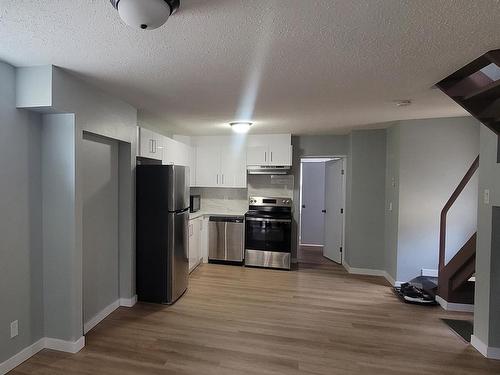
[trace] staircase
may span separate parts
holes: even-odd
[[[435,85],[478,120],[498,135],[500,135],[500,50],[492,50],[463,67]],[[474,283],[471,279],[475,272],[476,237],[477,233],[472,236],[449,262],[445,263],[446,256],[445,252],[446,242],[446,217],[449,210],[479,167],[479,156],[478,156],[446,204],[441,214],[438,289],[438,295],[445,300],[452,303],[472,304],[474,300]],[[500,152],[496,161],[500,162]]]
[[[478,120],[498,135],[500,135],[500,50],[493,50],[486,53],[436,84],[435,85]],[[473,235],[446,265],[445,261],[446,257],[445,251],[446,243],[446,218],[449,210],[479,167],[479,156],[478,156],[446,204],[441,214],[439,263],[438,286],[438,295],[449,303],[472,304],[474,300],[474,282],[470,279],[475,273],[476,244],[477,232]],[[500,152],[496,161],[500,162]]]
[[[441,213],[440,228],[439,259],[438,286],[438,290],[437,295],[449,303],[470,304],[474,304],[474,282],[470,280],[475,273],[476,246],[477,232],[473,234],[463,246],[447,264],[446,261],[446,221],[448,212],[467,185],[479,167],[479,155],[474,161],[469,169],[445,205]]]
[[[442,91],[460,105],[482,123],[493,131],[498,135],[500,134],[500,50],[492,50],[470,63],[436,84]]]
[[[498,135],[500,135],[500,50],[492,50],[483,55],[436,84],[442,91],[465,109],[478,120]],[[470,238],[449,262],[445,263],[446,255],[445,251],[446,245],[446,218],[449,210],[479,167],[479,156],[478,156],[446,204],[441,214],[439,261],[438,286],[438,295],[449,303],[474,304],[474,282],[470,280],[475,273],[476,245],[477,233],[473,234]],[[500,163],[500,151],[497,159]]]

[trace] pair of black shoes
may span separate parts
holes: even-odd
[[[424,304],[427,303],[435,303],[435,300],[433,296],[421,289],[409,283],[405,283],[401,285],[401,293],[404,299],[409,302],[420,303]]]

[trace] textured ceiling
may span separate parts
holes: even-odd
[[[255,120],[254,132],[341,133],[353,128],[400,119],[457,116],[465,113],[431,85],[488,50],[500,48],[500,4],[498,0],[228,0],[181,0],[181,9],[162,28],[149,32],[132,29],[121,23],[117,13],[107,0],[72,1],[68,0],[0,0],[0,58],[16,66],[55,64],[74,72],[94,84],[139,108],[141,121],[166,130],[188,134],[213,134],[229,131],[226,123],[239,119]],[[397,99],[413,99],[414,105],[398,109],[392,101]]]

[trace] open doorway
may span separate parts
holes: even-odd
[[[298,240],[299,246],[298,258],[301,263],[316,263],[327,264],[333,262],[342,264],[343,256],[345,204],[345,157],[310,157],[301,159],[300,176],[300,203],[299,236]]]
[[[82,141],[82,160],[83,232],[82,244],[83,252],[83,266],[82,270],[83,284],[83,308],[84,330],[85,334],[119,306],[119,141],[85,132]]]

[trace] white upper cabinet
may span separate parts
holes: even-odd
[[[221,185],[224,187],[246,188],[247,182],[246,177],[247,179],[245,148],[241,149],[238,145],[230,144],[221,146],[220,151],[221,149]]]
[[[167,137],[163,137],[163,164],[170,165],[190,166],[191,147],[187,145]]]
[[[141,127],[139,130],[139,146],[138,155],[144,157],[160,160],[163,160],[163,139],[164,137],[150,130]]]
[[[247,165],[256,165],[260,166],[263,165],[267,165],[267,156],[269,149],[268,145],[263,146],[255,145],[257,146],[248,145],[247,150]]]
[[[223,136],[208,136],[204,137],[195,137],[196,145],[196,182],[195,186],[200,187],[246,188],[246,145],[240,138],[236,138]]]
[[[196,146],[196,180],[195,186],[200,187],[219,187],[223,177],[220,176],[220,148],[218,144],[205,144]]]
[[[269,135],[251,135],[248,137],[247,156],[247,166],[292,166],[292,157],[291,134],[271,134]]]

